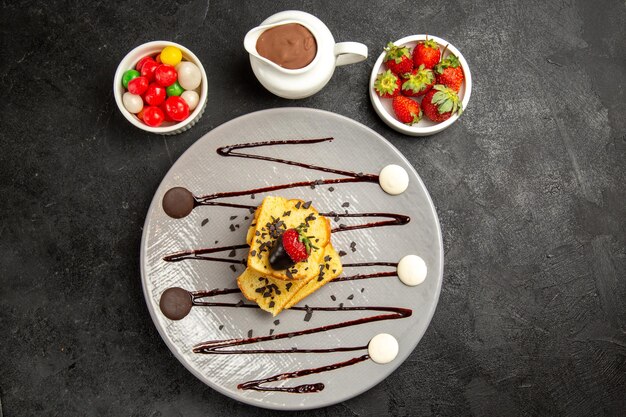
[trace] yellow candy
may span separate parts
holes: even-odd
[[[174,66],[181,62],[182,58],[182,53],[180,49],[176,47],[172,46],[167,46],[161,51],[160,58],[162,63]]]

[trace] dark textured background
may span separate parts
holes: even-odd
[[[197,380],[171,355],[152,324],[141,292],[138,258],[142,224],[154,191],[172,162],[204,133],[233,118],[256,110],[282,106],[305,106],[333,111],[361,122],[385,136],[409,158],[429,189],[439,213],[445,240],[446,268],[440,303],[431,325],[415,352],[389,379],[357,398],[319,411],[297,413],[306,416],[455,415],[624,415],[626,404],[626,96],[626,6],[624,1],[506,1],[497,4],[487,0],[368,2],[264,1],[163,1],[117,5],[106,2],[2,2],[0,78],[2,83],[0,150],[0,400],[5,416],[55,415],[64,416],[217,416],[272,415],[222,396]],[[368,100],[367,82],[373,63],[386,41],[417,33],[430,33],[451,41],[461,50],[471,66],[475,86],[468,109],[459,122],[437,136],[420,139],[397,135],[377,118]],[[130,125],[115,107],[111,80],[119,60],[138,43],[164,38],[185,44],[200,57],[210,78],[207,112],[194,128],[176,137],[165,138],[144,133]],[[312,98],[290,102],[270,95],[255,80],[241,44],[245,32],[273,13],[289,8],[309,11],[327,23],[337,40],[361,41],[371,48],[367,62],[338,69],[327,87]]]

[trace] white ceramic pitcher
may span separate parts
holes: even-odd
[[[366,45],[355,42],[346,42],[336,43],[332,34],[326,25],[316,17],[308,13],[300,11],[283,11],[269,17],[259,26],[249,31],[244,40],[244,47],[250,55],[250,60],[253,71],[260,83],[271,92],[283,98],[296,99],[308,97],[320,91],[328,82],[333,74],[335,67],[360,62],[366,59],[368,54],[368,49]],[[315,38],[317,45],[317,53],[313,61],[303,68],[295,69],[286,69],[261,56],[256,49],[256,44],[259,37],[263,32],[271,28],[292,23],[300,24],[309,30]]]

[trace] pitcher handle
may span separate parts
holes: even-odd
[[[342,42],[335,44],[334,51],[336,58],[336,65],[339,66],[360,62],[367,59],[368,53],[368,47],[362,43],[354,42]]]

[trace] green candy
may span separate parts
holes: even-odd
[[[166,93],[168,97],[171,96],[179,96],[185,91],[180,85],[177,80],[176,82],[175,82],[171,85],[167,87],[166,88]]]
[[[122,83],[124,88],[128,88],[128,84],[131,80],[140,76],[141,74],[137,71],[133,69],[132,69],[125,71],[122,77]]]

